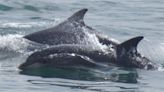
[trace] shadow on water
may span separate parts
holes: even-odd
[[[138,80],[138,74],[136,70],[132,69],[102,69],[96,70],[98,69],[81,69],[71,68],[67,69],[61,68],[56,68],[50,69],[52,68],[44,68],[46,67],[43,68],[31,69],[20,71],[20,75],[21,74],[32,76],[39,76],[45,78],[55,78],[70,79],[75,80],[92,81],[109,81],[125,83],[138,83],[137,78]]]

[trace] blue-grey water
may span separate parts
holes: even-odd
[[[43,92],[103,92],[163,92],[164,88],[164,73],[162,68],[158,70],[153,71],[149,71],[138,69],[123,69],[118,67],[114,67],[109,69],[101,70],[97,69],[91,70],[74,70],[56,69],[51,71],[47,70],[42,70],[38,71],[33,70],[22,73],[18,68],[21,63],[25,62],[26,58],[33,52],[28,51],[29,43],[21,37],[27,34],[48,28],[56,25],[66,19],[76,11],[83,8],[88,8],[89,10],[85,17],[85,23],[90,26],[99,31],[122,42],[132,37],[142,35],[146,38],[139,44],[138,48],[141,53],[153,61],[153,62],[164,65],[164,1],[162,0],[0,0],[0,92]]]

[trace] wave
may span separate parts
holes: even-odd
[[[26,28],[39,27],[43,27],[49,25],[56,25],[54,24],[58,23],[59,19],[55,19],[57,20],[50,22],[44,21],[46,22],[42,21],[38,22],[33,21],[29,22],[12,22],[4,21],[0,21],[0,28]]]
[[[0,4],[0,11],[9,11],[13,9],[14,8],[3,4]]]
[[[39,48],[43,48],[44,45],[39,44],[34,42],[32,42],[28,40],[23,38],[24,35],[18,34],[9,34],[5,35],[0,35],[0,59],[2,59],[10,57],[21,54],[29,54],[35,51],[36,50],[41,49]]]
[[[40,10],[37,8],[37,7],[29,5],[26,5],[25,4],[24,9],[37,12],[38,11]]]

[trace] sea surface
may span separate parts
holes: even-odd
[[[28,40],[21,38],[25,35],[42,30],[47,28],[52,27],[58,24],[69,17],[75,12],[83,8],[88,8],[89,10],[86,15],[84,19],[85,23],[98,31],[103,33],[109,36],[122,42],[130,38],[141,35],[144,36],[144,40],[142,40],[138,47],[139,52],[143,55],[147,57],[154,62],[159,64],[164,65],[164,1],[162,0],[0,0],[0,92],[164,92],[164,70],[162,66],[160,70],[150,71],[138,69],[125,69],[118,67],[113,67],[108,69],[102,70],[97,69],[85,70],[66,69],[44,70],[36,71],[32,70],[27,72],[21,72],[18,68],[19,65],[26,61],[26,59],[33,51],[29,50],[29,48],[37,48],[33,45]]]

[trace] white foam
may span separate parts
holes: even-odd
[[[9,34],[5,35],[1,35],[0,38],[0,50],[5,50],[12,51],[20,53],[24,53],[30,45],[31,45],[29,41],[23,38],[23,35],[19,34]]]
[[[159,71],[162,71],[163,73],[164,69],[161,65],[160,68],[159,66],[157,70]]]
[[[0,27],[3,28],[30,28],[34,26],[42,26],[47,24],[44,22],[23,22],[25,23],[19,22],[2,22],[4,23],[0,22]]]
[[[93,47],[97,48],[97,47],[103,50],[104,50],[108,47],[107,46],[100,43],[98,38],[97,38],[95,34],[92,34],[87,31],[85,31],[86,29],[85,28],[83,29],[85,33],[87,36],[84,40],[85,43],[88,44],[92,45]]]
[[[5,21],[0,21],[0,27],[3,28],[26,28],[37,27],[41,27],[49,25],[56,25],[60,20],[61,19],[56,19],[51,22],[43,21],[39,21],[35,22],[37,21],[24,22],[20,22],[18,21],[19,22]]]

